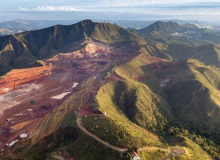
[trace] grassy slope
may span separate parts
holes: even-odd
[[[185,140],[182,145],[184,149],[185,148],[186,149],[186,153],[181,156],[177,157],[176,155],[174,159],[181,160],[181,159],[183,160],[194,159],[207,160],[211,160],[212,158],[203,150],[202,149],[200,146],[191,140],[187,138],[184,138]]]
[[[218,89],[220,84],[220,71],[218,68],[211,66],[206,66],[202,63],[196,60],[189,60],[186,62],[178,65],[177,67],[162,74],[162,77],[172,79],[172,82],[166,87],[165,92],[168,97],[169,103],[173,106],[173,110],[175,115],[181,122],[185,122],[191,125],[200,125],[204,126],[208,129],[213,130],[219,130],[215,126],[220,123],[219,112],[220,108],[219,104],[220,104],[219,98],[220,93]]]
[[[206,65],[214,65],[218,67],[220,67],[220,49],[219,45],[207,45],[196,47],[191,47],[184,45],[171,44],[167,49],[166,53],[170,55],[173,59],[175,61],[193,58],[191,59],[196,59],[202,62]]]
[[[89,160],[95,159],[93,160],[104,159],[120,159],[119,153],[107,148],[91,138],[83,133],[76,125],[76,115],[72,112],[67,109],[73,107],[72,104],[78,102],[81,96],[87,88],[89,86],[84,85],[81,89],[81,90],[71,96],[57,108],[55,108],[51,114],[46,115],[42,120],[36,132],[27,139],[19,142],[19,146],[17,144],[13,150],[14,157],[11,157],[11,159],[40,159],[38,160],[45,159],[55,159],[54,156],[62,156],[70,159],[71,157],[79,159]],[[9,159],[7,150],[5,151],[4,158]],[[58,153],[62,151],[62,154]]]
[[[170,144],[175,146],[176,145],[180,146],[185,149],[185,153],[183,155],[179,156],[174,156],[173,155],[172,160],[192,160],[196,159],[205,160],[211,160],[212,158],[197,144],[188,138],[187,138],[183,136],[176,136],[178,137],[170,138],[168,141]]]
[[[142,160],[160,160],[167,156],[169,153],[164,151],[158,150],[152,150],[148,151],[144,151],[138,154],[140,155]]]
[[[153,78],[152,77],[153,74],[151,69],[149,65],[149,62],[143,59],[143,56],[138,56],[131,61],[127,63],[122,65],[116,69],[117,74],[118,74],[128,80],[135,79],[135,77],[140,76],[145,77],[141,79],[141,85],[145,85],[149,86],[148,90],[144,89],[144,93],[145,92],[149,93],[152,92],[156,95],[158,99],[160,99],[159,103],[155,105],[162,115],[166,117],[169,117],[169,120],[172,120],[170,110],[166,110],[162,107],[167,106],[164,108],[168,108],[171,106],[169,106],[166,101],[165,103],[166,97],[162,92],[161,94],[161,89],[159,89],[159,83]],[[187,138],[186,137],[184,143],[181,143],[177,142],[174,144],[170,144],[173,145],[178,145],[184,147],[187,153],[187,155],[185,154],[180,157],[175,156],[177,157],[174,159],[192,159],[200,157],[200,159],[210,159],[210,158],[206,152],[202,150],[200,146],[195,143]],[[212,74],[208,72],[204,72],[206,77],[210,77],[207,75],[211,74],[213,77],[213,74],[219,70],[216,67],[209,67],[210,71],[214,68],[215,68],[215,72]],[[210,81],[213,85],[218,86],[218,81],[212,79]],[[176,79],[180,79],[184,80],[185,75],[181,76],[183,77],[179,77]],[[137,82],[131,82],[133,83],[140,84],[140,82],[135,81]],[[176,77],[177,77],[175,73],[170,74]],[[179,72],[179,75],[181,75],[185,72]],[[140,95],[139,96],[143,96],[143,93]],[[150,87],[151,91],[148,91]],[[171,78],[169,77],[163,77],[166,78]],[[217,73],[214,75],[217,76]],[[153,155],[156,153],[152,153]],[[151,156],[151,153],[150,155],[147,156]]]
[[[122,126],[117,124],[116,122],[110,119],[106,118],[104,119],[97,119],[84,124],[84,127],[91,131],[95,133],[102,139],[114,145],[123,147],[128,148],[130,148],[143,145],[138,143],[142,143],[136,139],[135,136],[132,136],[131,133],[128,132],[129,130]]]
[[[138,42],[144,41],[144,39],[142,37],[135,33],[129,31],[123,28],[122,28],[115,24],[105,23],[97,23],[94,28],[94,29],[89,36],[91,36],[90,37],[103,42],[109,43],[122,42],[122,41],[125,42],[133,41]]]
[[[210,45],[196,46],[192,46],[181,44],[176,43],[168,44],[158,43],[153,44],[155,45],[148,45],[142,46],[141,51],[145,53],[146,54],[153,56],[158,57],[165,59],[175,61],[173,62],[188,59],[196,59],[202,62],[206,65],[213,65],[217,67],[220,67],[220,46],[218,45],[208,44]]]
[[[163,43],[156,43],[154,44],[148,45],[148,44],[144,46],[142,46],[140,50],[141,52],[146,54],[149,55],[156,57],[158,57],[169,60],[172,60],[172,57],[168,56],[170,55],[166,53],[166,51],[168,47],[169,46]]]
[[[144,106],[147,108],[152,108],[152,110],[156,112],[161,113],[167,117],[172,120],[172,117],[170,108],[169,103],[168,105],[163,97],[162,93],[159,88],[158,90],[159,82],[159,81],[155,79],[153,73],[152,68],[150,64],[155,62],[158,59],[154,59],[151,61],[146,59],[150,58],[145,54],[141,54],[136,57],[129,62],[122,65],[116,69],[116,73],[127,80],[126,84],[127,83],[131,84],[135,84],[135,87],[138,88],[136,96],[141,99],[136,103],[138,108],[140,106]],[[140,78],[143,80],[140,82],[135,79]],[[150,113],[146,111],[147,110],[141,109],[145,112]],[[159,112],[157,111],[155,110],[159,110]]]
[[[70,112],[64,119],[58,129],[51,134],[45,137],[31,147],[25,154],[21,155],[20,155],[18,159],[25,159],[23,160],[35,159],[37,160],[46,159],[48,160],[55,159],[54,156],[61,156],[65,158],[73,158],[71,157],[81,160],[87,160],[116,159],[120,159],[120,155],[116,152],[108,148],[107,148],[91,138],[86,135],[78,129],[76,122],[76,115],[72,112]]]
[[[101,88],[98,93],[96,98],[97,98],[99,104],[99,108],[103,113],[106,112],[108,117],[113,121],[115,126],[117,127],[117,126],[121,129],[125,131],[126,134],[130,134],[129,137],[133,137],[130,139],[133,139],[136,143],[134,144],[138,147],[148,145],[161,145],[160,141],[159,141],[158,137],[155,136],[142,129],[142,128],[133,123],[128,119],[120,108],[116,106],[114,100],[111,98],[113,98],[115,93],[114,88],[115,90],[115,85],[117,85],[117,83],[113,82],[111,82]]]

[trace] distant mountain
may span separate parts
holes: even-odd
[[[0,22],[0,35],[7,35],[19,33],[32,30],[41,29],[49,27],[60,24],[61,25],[70,25],[79,22],[79,20],[29,20],[20,19],[16,20],[8,21],[4,22]],[[129,20],[131,21],[125,20],[111,20],[107,22],[109,22],[113,24],[115,23],[120,26],[124,28],[129,28],[142,29],[158,21],[154,20],[149,21]],[[175,22],[179,24],[193,24],[199,27],[200,28],[205,28],[209,27],[211,28],[210,24],[203,24],[202,22],[196,21],[188,21],[172,20],[173,23],[174,22]],[[167,20],[162,21],[165,23],[171,22],[171,21]],[[92,20],[95,22],[100,22],[100,20]]]
[[[147,27],[142,29],[136,30],[136,32],[143,36],[147,36],[149,39],[149,36],[155,40],[158,41],[165,43],[178,43],[190,45],[195,45],[214,44],[220,44],[220,35],[218,31],[214,30],[210,27],[203,27],[199,25],[190,23],[180,24],[171,21],[167,22],[164,22],[158,21],[153,24]]]
[[[55,21],[49,20],[11,20],[13,21],[1,22],[0,25],[0,35],[7,35],[19,33],[21,32],[33,30],[45,28],[60,24],[64,25],[68,25],[73,24],[79,21],[75,20],[67,21],[57,20],[53,20]]]
[[[4,72],[11,68],[16,67],[20,67],[32,63],[38,59],[46,58],[57,53],[65,52],[69,51],[73,51],[78,48],[73,43],[83,40],[89,37],[96,40],[109,43],[127,41],[138,41],[143,39],[135,33],[127,31],[127,30],[116,25],[108,23],[95,23],[90,20],[86,20],[80,22],[73,25],[66,26],[58,25],[44,29],[33,31],[23,33],[9,36],[1,36],[0,39],[0,72]]]
[[[19,33],[26,31],[36,30],[37,29],[41,29],[49,27],[60,24],[61,25],[70,25],[79,22],[78,20],[29,20],[17,19],[19,20],[15,20],[4,22],[0,22],[0,36],[3,35],[9,35]],[[146,27],[155,22],[156,21],[135,21],[115,20],[111,20],[107,22],[109,22],[113,24],[115,23],[120,26],[126,28],[131,27],[129,28],[134,28],[138,29]],[[98,20],[94,20],[94,22],[100,22],[102,23],[102,21]],[[105,22],[105,21],[103,22],[104,24]]]
[[[22,20],[14,20],[5,22],[1,22],[0,25],[1,28],[15,29],[16,28],[32,28],[47,27],[59,24],[67,25],[69,24],[73,24],[79,21],[77,20],[24,20],[20,19]]]
[[[190,29],[198,29],[200,28],[193,24],[179,24],[175,22],[170,21],[168,22],[156,21],[158,22],[156,22],[145,28],[138,30],[138,33],[145,34],[169,34],[174,33],[178,31],[180,32]]]
[[[173,32],[181,27],[175,22],[163,22],[159,21],[157,22],[156,22],[145,28],[139,30],[138,32],[141,33],[150,34],[154,32],[164,33],[166,32],[168,33]]]
[[[127,21],[129,20],[125,21],[127,20],[111,20],[108,22],[113,23],[115,23],[120,26],[126,28],[133,28],[140,29],[145,28],[145,27],[150,25],[156,22],[156,20],[148,21],[143,21],[135,20],[131,21],[133,20]]]

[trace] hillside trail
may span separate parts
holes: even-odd
[[[121,148],[110,144],[96,136],[84,128],[81,121],[81,118],[78,118],[77,121],[78,127],[85,133],[94,139],[106,146],[114,150],[118,151],[122,153],[126,151],[127,151],[127,149]]]
[[[111,148],[112,149],[121,153],[123,153],[127,151],[128,151],[128,149],[122,148],[119,147],[114,145],[110,144],[107,142],[101,139],[95,135],[93,134],[85,128],[84,127],[82,123],[81,117],[78,117],[77,120],[77,124],[80,129],[86,134],[96,140],[101,143],[107,147]],[[149,146],[141,148],[140,149],[139,147],[138,152],[149,150],[159,150],[167,152],[171,153],[170,154],[164,158],[162,159],[165,160],[166,160],[170,158],[175,154],[176,155],[180,155],[186,152],[185,151],[185,150],[181,148],[173,148],[170,150],[154,146]],[[173,152],[176,151],[175,153]]]

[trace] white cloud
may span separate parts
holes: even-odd
[[[100,6],[104,6],[119,7],[127,7],[143,5],[163,5],[179,5],[183,4],[200,3],[205,3],[212,2],[210,3],[220,2],[220,0],[184,0],[180,1],[176,0],[99,0],[98,3],[102,5]]]
[[[93,10],[88,10],[84,9],[76,8],[72,6],[38,6],[34,8],[27,8],[19,7],[19,10],[22,11],[91,11]]]

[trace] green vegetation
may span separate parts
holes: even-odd
[[[180,64],[176,67],[163,73],[155,74],[161,78],[169,78],[173,81],[166,87],[165,92],[168,96],[164,96],[159,87],[159,82],[156,82],[151,78],[153,75],[151,68],[150,62],[149,62],[143,58],[146,57],[142,54],[128,62],[116,68],[116,73],[121,76],[128,80],[121,82],[117,82],[108,84],[103,87],[98,95],[102,96],[99,101],[105,101],[100,103],[107,109],[100,108],[102,111],[106,111],[110,109],[109,105],[112,100],[114,110],[119,110],[116,112],[121,112],[125,114],[129,119],[141,126],[146,127],[152,131],[164,137],[176,136],[177,134],[170,133],[170,127],[174,125],[175,126],[182,128],[183,124],[178,124],[185,120],[179,120],[179,115],[176,111],[174,114],[177,119],[178,120],[174,120],[171,115],[172,115],[171,110],[164,110],[160,105],[164,106],[166,103],[166,106],[172,107],[172,112],[176,110],[179,113],[181,107],[179,103],[176,107],[170,101],[172,97],[182,102],[188,102],[186,100],[182,100],[186,96],[174,97],[181,93],[185,94],[189,92],[185,89],[192,89],[197,86],[193,83],[192,86],[185,86],[190,84],[186,79],[194,79],[200,77],[202,82],[203,86],[205,82],[204,77],[208,80],[205,85],[209,86],[212,85],[212,88],[219,87],[219,69],[215,67],[211,66],[208,67],[198,61],[193,60],[189,60],[186,65]],[[146,106],[154,101],[144,103],[145,100],[149,99],[149,98],[154,91],[158,99],[162,99],[156,104],[156,109],[160,115],[162,112],[161,118],[154,118],[157,119],[156,123],[149,122],[146,124],[151,124],[151,126],[146,126],[139,123],[133,119],[132,115],[129,114],[129,111],[125,110],[125,107],[130,109],[135,108],[132,106],[138,107],[137,99],[146,95],[146,98],[142,98],[142,103]],[[191,140],[187,138],[184,143],[171,143],[167,141],[168,144],[173,145],[179,145],[185,148],[189,152],[192,157],[198,157],[202,155],[208,155],[200,148],[202,148],[212,155],[217,157],[218,146],[215,144],[211,144],[204,141],[204,145],[198,144],[195,140],[195,138],[190,138]],[[181,81],[180,85],[185,84],[182,82],[186,81],[186,85],[182,88],[178,90],[178,86],[173,86],[173,91],[167,92],[171,85]],[[188,120],[191,118],[195,121],[195,117],[198,117],[198,111],[196,111],[195,116],[189,115],[189,117],[185,118],[189,113],[183,114],[183,117]],[[144,114],[149,113],[149,111],[144,111],[143,108],[140,110],[134,110],[130,111],[130,113],[139,113],[144,112]],[[138,86],[142,86],[143,90],[141,94],[137,94]],[[135,81],[137,77],[145,77],[140,80],[145,84]],[[185,159],[189,159],[190,155],[185,155],[179,156]],[[206,106],[207,104],[211,105],[209,101],[205,103],[203,101],[200,105]],[[107,116],[111,118],[116,116],[115,111],[114,114],[109,115],[107,111]],[[133,94],[129,93],[130,88],[136,88],[133,90]],[[146,89],[145,85],[149,86],[153,90]],[[190,145],[194,147],[197,151],[193,151]],[[146,120],[142,118],[140,121],[143,123]],[[178,128],[177,133],[182,133],[180,128],[179,130]],[[198,118],[198,124],[200,120],[205,118]],[[195,76],[195,75],[203,74],[203,76]],[[106,97],[112,97],[111,101]],[[172,159],[178,159],[178,156],[177,156]],[[167,117],[168,121],[163,117],[163,116]],[[208,150],[203,147],[208,146]],[[188,137],[188,135],[183,134],[185,137]],[[134,98],[130,97],[135,94]],[[198,96],[202,94],[200,94],[194,94]],[[207,101],[203,97],[202,100]],[[196,133],[199,134],[198,129]],[[198,101],[202,101],[199,98]],[[210,126],[214,125],[210,123]],[[178,72],[181,70],[183,72]],[[135,85],[135,87],[130,86]],[[159,124],[160,128],[159,126],[155,124]],[[188,123],[192,124],[193,122]],[[195,107],[195,103],[193,106]],[[152,116],[152,112],[150,115]]]
[[[110,149],[103,146],[102,145],[86,135],[80,131],[76,125],[76,115],[72,112],[70,112],[64,119],[58,129],[51,134],[45,137],[35,144],[29,148],[27,152],[23,155],[20,155],[18,159],[22,159],[26,160],[33,159],[39,160],[44,159],[53,159],[53,156],[56,155],[66,158],[68,158],[72,157],[78,159],[88,159],[90,160],[105,159],[109,160],[114,159],[120,159],[120,154]]]
[[[211,66],[206,66],[202,63],[196,60],[189,60],[186,62],[184,62],[178,65],[174,68],[166,72],[160,74],[161,77],[168,78],[172,80],[165,90],[169,104],[171,104],[174,115],[178,118],[179,122],[187,124],[191,126],[195,125],[202,126],[210,131],[219,131],[216,127],[219,123],[219,108],[220,100],[219,93],[220,93],[218,89],[220,84],[220,71],[218,68]]]
[[[191,137],[187,130],[183,130],[176,128],[175,127],[175,131],[177,131],[177,132],[175,136],[174,135],[167,137],[167,143],[175,147],[177,145],[185,149],[185,153],[180,156],[173,156],[172,160],[173,159],[179,159],[183,160],[192,159],[211,160],[212,158],[208,155],[209,154],[202,149],[204,149],[203,146],[202,146],[194,141]]]
[[[133,32],[131,32],[115,24],[105,23],[97,23],[92,31],[90,35],[90,37],[100,41],[108,43],[120,42],[133,41],[138,42],[142,42],[145,40],[142,37],[137,34]]]
[[[120,130],[124,130],[133,138],[131,139],[135,139],[137,147],[149,145],[161,145],[161,143],[157,137],[148,132],[147,132],[135,124],[130,121],[128,117],[130,116],[133,120],[135,122],[143,126],[149,125],[149,126],[155,123],[156,123],[156,119],[152,114],[151,107],[153,107],[153,104],[149,104],[147,108],[147,106],[145,107],[141,102],[146,99],[144,98],[140,99],[135,103],[139,104],[139,108],[134,105],[126,108],[121,108],[125,105],[118,106],[117,103],[121,103],[122,104],[126,102],[125,98],[124,101],[119,102],[119,99],[115,99],[118,97],[123,96],[123,93],[121,96],[119,90],[114,90],[116,89],[124,83],[125,82],[111,82],[101,88],[98,93],[96,97],[99,105],[99,108],[103,113],[106,112],[108,117],[114,122],[113,125],[120,126]],[[128,96],[132,96],[129,99],[132,101],[134,97],[141,98],[137,96],[136,97],[133,89],[136,87],[129,83],[127,84],[129,84],[128,88],[130,93],[126,94]],[[144,90],[148,88],[141,88],[145,86],[140,86],[142,87],[136,89],[139,91],[137,92],[144,93],[140,91],[143,89]],[[158,113],[155,109],[155,114]],[[115,96],[115,94],[119,94],[119,95]],[[126,88],[125,91],[123,92],[126,92]],[[146,112],[143,111],[146,110]]]
[[[119,146],[127,148],[132,148],[138,146],[140,146],[137,141],[139,141],[134,137],[132,137],[130,133],[122,126],[118,125],[113,121],[107,118],[97,118],[96,120],[90,121],[84,124],[84,127],[91,131],[97,135],[102,139],[113,145]]]
[[[209,45],[197,46],[191,46],[182,44],[174,43],[169,44],[163,43],[157,43],[153,44],[149,44],[142,46],[140,50],[141,52],[154,57],[159,58],[167,59],[167,60],[176,62],[178,61],[190,59],[194,59],[198,60],[202,62],[206,65],[213,65],[217,67],[220,67],[220,45],[208,44]],[[144,63],[148,63],[147,62],[146,58]]]
[[[171,44],[170,46],[169,44],[167,51],[164,52],[168,54],[174,59],[172,60],[176,61],[190,59],[196,59],[202,62],[206,65],[213,65],[217,67],[220,67],[220,46],[211,44],[197,47],[190,47],[186,45],[178,44]]]
[[[121,66],[116,68],[115,72],[122,77],[126,79],[136,79],[140,77],[144,76],[145,73],[144,72],[141,68],[141,67],[145,67],[147,70],[147,64],[149,64],[148,62],[143,59],[141,59],[141,55],[137,57],[136,57],[133,59],[128,63],[126,63],[122,65]]]
[[[161,121],[161,128],[166,122],[165,118],[169,118],[170,121],[172,121],[171,107],[165,100],[162,93],[160,89],[158,89],[159,83],[154,77],[154,73],[151,71],[151,67],[150,65],[152,62],[146,60],[147,56],[141,53],[140,55],[131,60],[131,61],[120,66],[115,70],[117,74],[127,80],[123,82],[116,82],[118,83],[115,87],[115,100],[119,102],[115,104],[119,106],[128,106],[124,102],[131,103],[132,101],[134,106],[133,108],[137,107],[138,109],[136,112],[140,114],[142,115],[139,121],[144,123],[145,119],[149,119],[149,116],[156,120]],[[148,121],[142,126],[147,127],[151,127],[157,124],[157,121]],[[141,82],[138,82],[139,78],[136,77],[141,77]],[[130,112],[135,113],[132,109]],[[129,116],[130,119],[133,120],[131,116]],[[123,99],[127,97],[127,100]],[[135,121],[137,124],[138,120]],[[121,103],[120,101],[125,101]],[[134,97],[132,100],[132,96]],[[143,118],[146,116],[147,118]],[[138,123],[140,125],[142,123]]]
[[[169,153],[164,151],[158,150],[151,150],[149,151],[145,151],[139,152],[139,154],[142,160],[158,160],[162,159],[168,155]]]
[[[74,112],[69,112],[71,113],[68,113],[67,117],[66,115],[59,127],[60,128],[58,129],[63,128],[71,126],[69,127],[75,127],[76,129],[77,125],[77,124],[76,120],[77,116]]]
[[[111,65],[100,72],[100,76],[98,77],[98,81],[102,80],[108,77],[114,68],[115,66],[114,62],[112,65],[111,63]]]
[[[32,100],[30,101],[31,105],[37,105],[39,103],[35,100]]]
[[[80,118],[82,118],[82,123],[84,124],[88,122],[96,121],[98,119],[102,117],[103,119],[102,115],[92,115],[88,116],[84,116]]]

